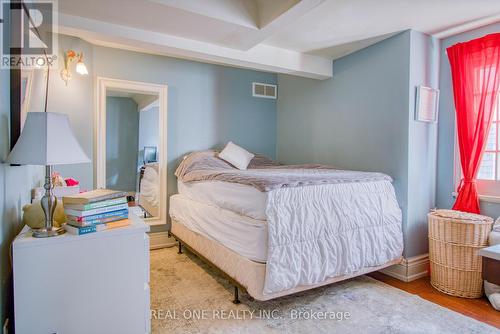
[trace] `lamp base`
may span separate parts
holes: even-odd
[[[64,228],[60,227],[53,227],[49,228],[45,228],[37,229],[33,231],[33,237],[38,238],[52,237],[60,235],[65,233],[66,232]]]

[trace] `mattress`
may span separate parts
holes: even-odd
[[[195,201],[214,206],[231,211],[240,215],[246,216],[258,220],[267,220],[266,207],[268,194],[260,191],[251,186],[234,183],[219,181],[205,181],[184,183],[178,179],[178,193]]]
[[[258,220],[212,205],[199,202],[189,198],[182,194],[170,196],[170,214],[172,218],[181,223],[187,228],[192,231],[202,235],[209,239],[216,241],[240,255],[250,260],[260,262],[266,262],[267,256],[267,252],[268,230],[266,221]]]

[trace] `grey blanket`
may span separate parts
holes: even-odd
[[[371,182],[384,180],[393,181],[390,177],[381,173],[339,170],[330,166],[314,164],[296,165],[281,165],[258,154],[251,162],[247,170],[240,170],[221,159],[217,157],[217,152],[213,151],[193,152],[185,158],[176,170],[175,175],[184,183],[200,181],[219,181],[235,183],[251,186],[263,192],[267,192],[275,189],[287,187],[297,187],[311,185],[363,182]]]

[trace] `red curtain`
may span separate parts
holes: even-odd
[[[492,121],[500,83],[500,32],[467,42],[454,45],[448,48],[447,52],[451,67],[457,125],[458,140],[463,178],[458,189],[458,196],[453,207],[454,210],[476,213],[480,213],[476,179]]]

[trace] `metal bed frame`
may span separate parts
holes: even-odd
[[[246,289],[238,282],[226,273],[205,257],[191,247],[170,231],[169,231],[167,236],[173,236],[178,243],[178,254],[183,254],[183,248],[182,250],[183,245],[191,252],[208,264],[214,269],[222,276],[230,282],[230,284],[234,286],[234,293],[232,303],[235,304],[240,304],[241,302],[239,298],[239,290],[246,291]],[[253,297],[249,296],[250,299],[253,300]]]

